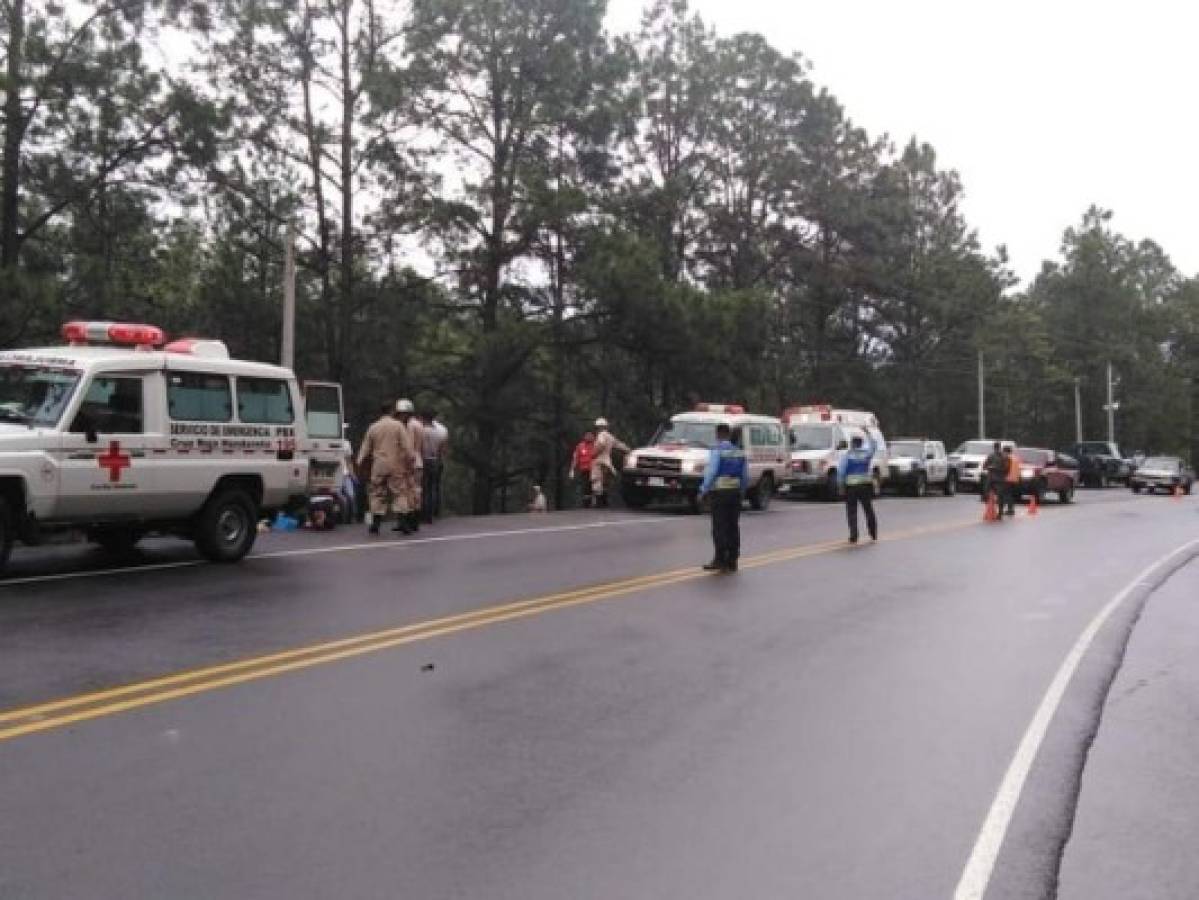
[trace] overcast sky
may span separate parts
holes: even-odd
[[[1199,5],[1186,2],[1088,0],[1006,0],[1002,3],[976,3],[965,0],[821,0],[691,0],[692,8],[723,35],[747,30],[764,34],[781,50],[801,52],[812,65],[812,77],[838,97],[855,123],[902,144],[913,134],[935,147],[941,166],[959,171],[966,189],[965,212],[987,249],[1006,243],[1017,276],[1031,279],[1045,258],[1057,257],[1061,234],[1092,202],[1115,212],[1114,227],[1132,239],[1155,239],[1185,274],[1199,274],[1199,249],[1194,224],[1199,208],[1199,51]],[[609,0],[609,24],[613,31],[630,31],[639,21],[644,0]]]

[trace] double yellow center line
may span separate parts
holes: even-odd
[[[105,690],[78,695],[0,713],[0,742],[134,709],[439,637],[565,608],[591,603],[712,576],[694,567],[620,580],[445,617],[218,665],[186,671]],[[743,559],[740,567],[748,569],[854,548],[840,540],[787,548]],[[963,529],[978,524],[976,519],[900,532],[883,540],[892,541]]]

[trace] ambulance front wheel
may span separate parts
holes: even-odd
[[[195,541],[197,548],[204,557],[215,562],[236,562],[248,554],[254,543],[257,534],[255,504],[245,491],[238,489],[225,489],[211,497],[201,512],[196,526]]]
[[[6,568],[14,543],[16,527],[8,500],[0,496],[0,573]]]

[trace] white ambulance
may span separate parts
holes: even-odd
[[[214,561],[238,561],[252,549],[260,517],[331,486],[346,452],[340,386],[322,383],[306,385],[310,406],[290,369],[231,359],[223,342],[204,340],[166,342],[163,332],[155,326],[102,322],[70,322],[62,328],[66,346],[0,352],[0,566],[7,562],[15,539],[34,545],[54,531],[78,530],[108,550],[125,551],[150,532],[173,534],[193,540],[203,555]]]
[[[627,506],[641,509],[653,500],[670,499],[683,500],[695,509],[699,507],[698,493],[709,457],[709,450],[716,442],[716,426],[723,423],[733,429],[734,439],[745,452],[749,467],[750,486],[748,500],[754,510],[765,510],[788,468],[786,436],[781,421],[776,418],[748,413],[739,405],[701,403],[692,411],[675,415],[659,429],[649,446],[639,448],[626,455],[622,480],[622,496]]]
[[[789,471],[780,491],[792,495],[816,495],[832,500],[842,496],[844,486],[839,484],[837,475],[838,465],[848,450],[854,437],[870,438],[876,447],[871,466],[876,496],[880,495],[885,475],[888,470],[887,445],[876,416],[872,413],[858,410],[836,409],[825,403],[788,408],[783,415],[791,446]]]

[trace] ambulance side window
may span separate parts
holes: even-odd
[[[241,422],[252,424],[293,424],[295,417],[289,383],[281,379],[242,377],[238,376],[237,381],[238,407],[238,417]]]
[[[168,374],[168,409],[171,419],[179,421],[228,422],[232,419],[232,395],[228,376],[199,373],[173,372]]]
[[[143,378],[134,376],[111,377],[107,376],[96,376],[89,384],[82,400],[79,410],[72,423],[71,432],[83,434],[92,431],[101,434],[139,434],[144,432],[143,411]]]
[[[755,425],[750,427],[750,434],[751,446],[756,447],[761,447],[765,446],[767,442],[766,437],[766,430],[761,426]]]

